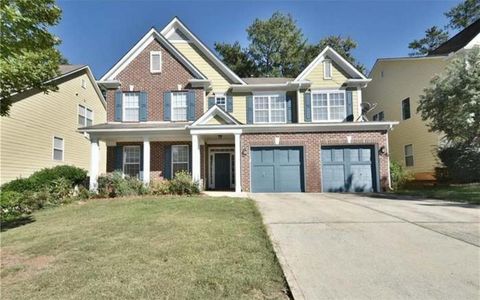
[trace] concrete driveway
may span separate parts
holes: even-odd
[[[407,200],[390,199],[377,195],[329,194],[250,194],[256,200],[295,299],[480,299],[480,207],[435,200]]]

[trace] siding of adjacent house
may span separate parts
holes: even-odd
[[[76,166],[88,170],[90,166],[90,140],[82,133],[77,132],[78,114],[78,105],[80,104],[93,110],[93,124],[104,123],[106,120],[106,111],[85,72],[70,77],[67,81],[60,83],[58,92],[50,92],[49,94],[37,93],[14,103],[11,107],[9,116],[0,118],[1,143],[0,150],[0,180],[2,184],[18,177],[27,177],[34,172],[43,168],[67,164]],[[52,157],[53,136],[64,138],[64,161],[55,161]],[[101,160],[100,165],[100,173],[104,173],[106,164],[106,148],[104,143],[100,143]],[[85,89],[81,87],[82,78],[87,84]]]
[[[393,160],[405,165],[404,152],[404,145],[413,144],[414,160],[414,166],[406,168],[415,174],[416,178],[420,180],[428,180],[433,179],[434,168],[439,164],[434,150],[439,143],[441,136],[436,133],[429,132],[425,123],[416,112],[418,106],[419,96],[428,85],[433,76],[440,73],[444,69],[446,62],[444,58],[432,58],[428,59],[414,59],[383,61],[378,62],[371,74],[372,79],[365,91],[363,99],[368,102],[378,103],[377,107],[367,115],[370,121],[374,114],[384,110],[385,120],[400,122],[389,135],[390,154]],[[410,103],[411,118],[407,120],[402,120],[401,113],[401,101],[409,97]]]

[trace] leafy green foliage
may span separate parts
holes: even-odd
[[[392,189],[394,190],[398,190],[404,188],[406,184],[410,181],[414,179],[411,173],[406,170],[405,169],[402,165],[395,161],[391,161],[390,164],[390,172]]]
[[[443,133],[448,141],[455,144],[470,145],[477,148],[480,147],[480,48],[470,50],[467,54],[461,54],[454,58],[447,65],[445,71],[441,74],[434,77],[431,81],[431,86],[424,90],[425,94],[420,96],[419,106],[417,110],[431,131]]]
[[[408,47],[414,51],[408,54],[411,56],[427,55],[431,51],[435,49],[448,40],[449,36],[448,32],[435,26],[428,28],[425,32],[425,37],[421,38],[422,39],[415,40],[409,43]]]
[[[291,15],[279,12],[275,12],[269,19],[265,20],[256,19],[247,29],[249,43],[248,47],[242,49],[238,41],[233,44],[215,43],[215,48],[224,62],[241,77],[259,76],[282,77],[295,77],[328,45],[335,49],[337,52],[363,72],[366,69],[354,59],[351,52],[357,47],[357,43],[352,39],[348,37],[344,38],[340,36],[330,36],[323,39],[316,44],[309,44],[300,29]]]
[[[71,185],[77,185],[82,183],[86,180],[87,176],[87,171],[83,169],[72,166],[66,165],[61,165],[51,168],[45,168],[32,174],[32,175],[27,178],[20,178],[9,182],[3,185],[1,188],[2,191],[14,191],[22,193],[28,190],[33,191],[41,189],[42,187],[51,185],[55,180],[64,179],[68,180]]]
[[[174,178],[169,182],[169,191],[171,194],[182,195],[187,195],[198,194],[199,192],[199,186],[197,182],[193,182],[191,176],[188,172],[184,171],[181,171],[176,173]]]
[[[447,169],[447,179],[454,182],[461,183],[480,182],[480,148],[469,145],[459,144],[460,145],[445,146],[438,150],[438,156]]]
[[[465,28],[480,18],[480,0],[466,0],[460,3],[444,14],[450,20],[449,27],[456,29],[461,29]]]
[[[61,55],[55,47],[60,44],[60,39],[48,32],[48,28],[59,23],[61,16],[61,9],[55,5],[55,0],[17,0],[7,1],[1,0],[0,5],[0,98],[0,116],[7,116],[12,102],[11,95],[33,88],[46,92],[56,89],[55,83],[47,81],[57,76]]]
[[[31,208],[26,203],[24,195],[20,193],[12,191],[2,192],[0,195],[0,222],[2,223],[12,221],[21,216],[27,214],[31,213]]]
[[[146,194],[149,190],[142,184],[144,183],[135,177],[123,176],[122,172],[116,171],[114,172],[103,176],[99,176],[98,181],[98,193],[100,197],[118,197],[140,195]]]

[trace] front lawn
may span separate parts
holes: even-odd
[[[245,199],[199,197],[148,197],[137,199],[94,200],[36,212],[33,216],[34,222],[2,232],[1,257],[1,285],[2,299],[208,299],[288,299],[286,283],[253,201]]]
[[[447,200],[454,201],[465,202],[473,204],[480,204],[480,184],[473,185],[451,186],[437,186],[408,188],[401,190],[395,192],[396,194],[418,196],[427,198],[431,198]]]

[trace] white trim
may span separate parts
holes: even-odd
[[[100,151],[98,139],[92,139],[91,142],[91,151],[90,164],[89,183],[89,187],[90,191],[95,192],[97,191],[98,187],[98,177],[99,169],[100,155]]]
[[[227,112],[222,109],[216,105],[214,105],[209,109],[198,119],[191,125],[193,127],[207,124],[209,120],[216,116],[220,116],[223,119],[229,124],[233,124],[238,125],[240,124],[236,119]]]
[[[143,154],[143,178],[142,178],[144,185],[148,185],[150,182],[150,169],[151,151],[150,142],[148,138],[149,137],[144,137],[143,144],[143,151],[142,156]]]
[[[176,147],[187,147],[187,162],[186,160],[187,166],[187,173],[190,168],[190,149],[189,145],[183,144],[174,144],[176,145],[171,145],[171,155],[170,159],[171,169],[171,176],[173,179],[175,175],[173,172],[173,163],[174,165],[173,158],[173,148]],[[175,162],[178,164],[183,164],[186,162]],[[192,158],[193,160],[193,157]],[[192,162],[193,164],[193,161]]]
[[[180,21],[178,17],[174,17],[161,31],[160,33],[164,36],[173,29],[171,28],[178,29],[190,40],[199,48],[202,53],[206,56],[218,67],[231,79],[243,85],[247,84],[236,74],[230,69],[214,54],[210,50]]]
[[[254,92],[252,96],[253,107],[252,111],[253,115],[253,124],[285,124],[288,122],[287,118],[287,113],[288,107],[287,109],[286,93],[284,92],[266,92],[268,91],[263,92],[257,91],[258,92]],[[283,122],[272,122],[271,119],[271,97],[279,97],[283,98],[284,106],[284,113],[285,121]],[[267,97],[268,101],[268,121],[266,122],[257,122],[255,118],[255,98],[257,97]]]
[[[180,91],[174,91],[170,92],[170,97],[171,101],[170,106],[170,117],[172,122],[181,122],[188,121],[188,92],[179,90]],[[186,105],[185,108],[185,119],[174,119],[173,116],[174,116],[173,111],[174,113],[173,98],[174,94],[184,94],[185,96]]]
[[[317,65],[323,61],[327,55],[330,59],[334,61],[345,71],[353,77],[366,80],[368,79],[350,63],[339,54],[335,50],[328,45],[297,77],[293,82],[298,82],[306,79],[306,78]]]
[[[162,71],[163,64],[162,57],[162,52],[160,51],[150,51],[150,72],[153,73],[161,73]],[[158,55],[159,57],[159,69],[157,70],[154,69],[152,63],[152,58],[154,55]]]
[[[53,136],[52,143],[52,160],[62,162],[64,161],[65,151],[65,141],[63,137],[55,136]],[[55,154],[54,156],[55,150],[61,150],[62,152],[62,156],[61,160],[59,160],[55,159]],[[56,148],[55,145],[55,139],[60,139],[62,142],[62,148]]]
[[[361,105],[363,100],[362,95],[362,91],[361,87],[357,87],[357,110],[358,116],[355,118],[353,119],[355,120],[362,115],[362,109]],[[353,101],[353,94],[352,96],[352,103]],[[361,118],[362,120],[363,122],[363,118]]]
[[[324,59],[322,63],[323,63],[324,78],[323,76],[323,78],[327,80],[331,80],[332,78],[332,61],[329,59]],[[328,77],[327,75],[326,68],[327,67],[327,63],[328,63],[330,67],[329,72],[330,73]]]
[[[311,95],[310,99],[311,103],[310,102],[312,113],[311,111],[312,116],[311,117],[312,123],[317,123],[336,122],[340,122],[344,121],[344,120],[347,115],[347,107],[346,90],[336,89],[327,89],[324,90],[320,89],[314,89],[316,90],[311,90]],[[330,100],[329,95],[332,93],[339,93],[337,94],[343,93],[344,97],[344,109],[345,117],[341,119],[330,119]],[[315,94],[327,94],[327,115],[328,119],[326,120],[314,120],[313,115],[313,95]]]
[[[233,183],[234,178],[235,174],[232,171],[232,158],[235,162],[235,148],[231,147],[226,147],[217,146],[213,147],[209,147],[208,152],[209,163],[208,167],[209,173],[209,183],[208,185],[209,189],[214,189],[216,188],[215,183],[215,154],[222,153],[226,153],[230,154],[229,168],[230,180],[230,188],[234,188],[235,186]],[[236,177],[235,180],[236,182]]]
[[[122,121],[125,122],[139,122],[140,118],[140,93],[138,92],[134,92],[130,91],[128,92],[122,92]],[[138,118],[135,120],[126,120],[125,115],[126,117],[125,111],[126,107],[125,102],[125,94],[136,94],[138,98]],[[132,108],[134,107],[130,107],[128,108]]]
[[[153,28],[152,28],[120,59],[106,74],[101,77],[99,81],[106,81],[115,80],[116,76],[138,56],[152,41],[156,40],[158,41],[177,58],[191,71],[198,77],[201,79],[208,79],[187,59],[169,42],[159,33]]]

